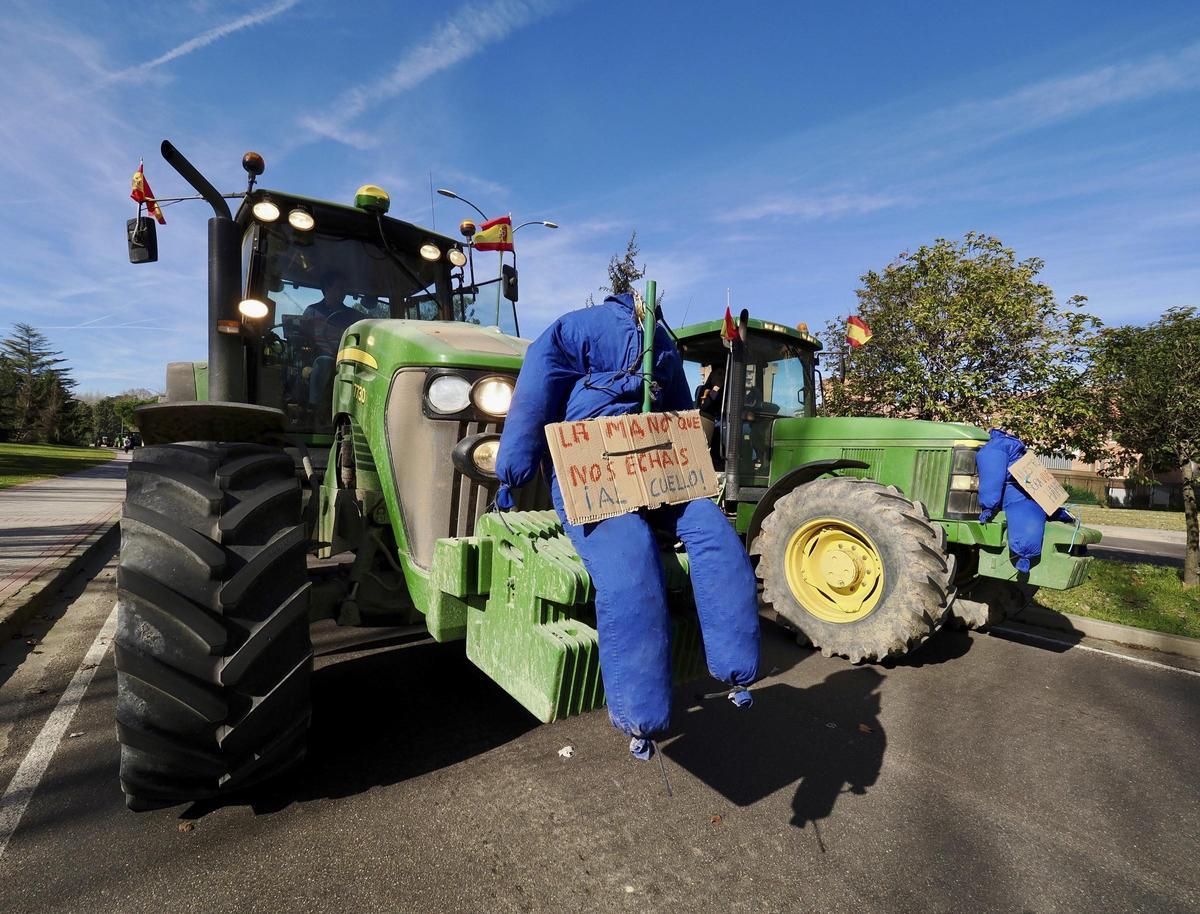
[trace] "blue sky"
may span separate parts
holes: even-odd
[[[123,234],[130,174],[143,156],[154,191],[163,197],[187,191],[156,151],[167,136],[223,189],[242,188],[241,153],[254,148],[268,161],[264,185],[347,201],[362,182],[380,183],[392,193],[394,215],[447,231],[470,212],[441,197],[431,218],[429,183],[454,188],[489,212],[560,222],[557,232],[530,226],[519,235],[523,331],[533,335],[604,282],[606,261],[636,227],[650,273],[666,291],[666,314],[676,322],[718,317],[729,287],[735,304],[765,317],[817,326],[852,309],[858,276],[923,243],[982,230],[1047,263],[1044,275],[1062,299],[1079,292],[1107,323],[1145,322],[1172,305],[1200,304],[1200,11],[1194,3],[656,3],[621,0],[478,0],[474,4],[283,0],[8,2],[0,9],[0,249],[3,253],[0,323],[33,322],[65,351],[83,391],[161,388],[165,361],[204,357],[206,209],[199,203],[169,207],[155,266],[128,265]]]

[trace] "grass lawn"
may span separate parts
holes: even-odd
[[[1039,590],[1035,602],[1050,609],[1171,634],[1200,637],[1200,587],[1184,591],[1179,569],[1150,565],[1094,560],[1089,567],[1089,578],[1083,585],[1066,591]]]
[[[115,451],[107,448],[88,448],[51,445],[35,445],[0,443],[0,490],[34,480],[58,476],[109,462],[114,458]]]
[[[1184,531],[1184,514],[1180,512],[1115,508],[1081,505],[1077,510],[1082,516],[1083,525],[1104,525],[1175,531]]]

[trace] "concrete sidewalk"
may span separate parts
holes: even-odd
[[[29,483],[0,491],[0,604],[4,603],[24,587],[53,568],[55,564],[83,546],[117,519],[125,492],[125,477],[130,455],[118,453],[110,463],[60,477]]]

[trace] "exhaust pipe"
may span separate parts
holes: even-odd
[[[237,307],[241,289],[241,234],[225,199],[199,171],[168,141],[164,140],[161,145],[162,156],[212,208],[214,213],[208,224],[208,372],[210,401],[243,403],[246,398],[246,372],[245,351],[240,331],[241,319]]]

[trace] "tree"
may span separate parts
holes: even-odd
[[[74,385],[66,370],[56,367],[67,361],[60,357],[60,352],[50,349],[48,339],[32,326],[24,323],[16,323],[11,336],[0,342],[0,362],[4,365],[12,390],[9,412],[5,418],[11,437],[15,440],[57,441],[58,437],[58,424],[64,405],[70,398],[70,390]]]
[[[838,414],[875,415],[1002,426],[1044,454],[1065,454],[1094,446],[1096,432],[1090,399],[1080,383],[1080,372],[1087,362],[1089,341],[1099,322],[1081,309],[1087,299],[1077,295],[1060,304],[1049,287],[1037,279],[1045,263],[1036,257],[1018,261],[1014,252],[992,237],[970,232],[960,243],[943,239],[903,254],[881,272],[871,271],[860,278],[859,313],[874,332],[869,344],[853,349],[846,345],[846,319],[829,322],[825,336],[837,376],[827,383],[827,409]]]
[[[637,233],[635,229],[628,240],[625,252],[621,257],[616,254],[611,256],[607,269],[609,281],[608,285],[600,287],[600,291],[610,295],[632,292],[637,281],[645,276],[646,268],[644,264],[638,265],[637,260],[640,250],[637,241]],[[593,296],[589,294],[587,302],[589,306],[594,304]]]
[[[1156,472],[1178,469],[1182,474],[1185,515],[1186,545],[1183,580],[1186,588],[1200,585],[1200,524],[1197,501],[1200,496],[1200,365],[1200,315],[1194,307],[1170,308],[1159,320],[1144,327],[1128,326],[1104,330],[1094,342],[1091,380],[1105,428],[1117,447],[1099,455],[1110,473],[1126,471],[1134,481],[1151,482]]]

